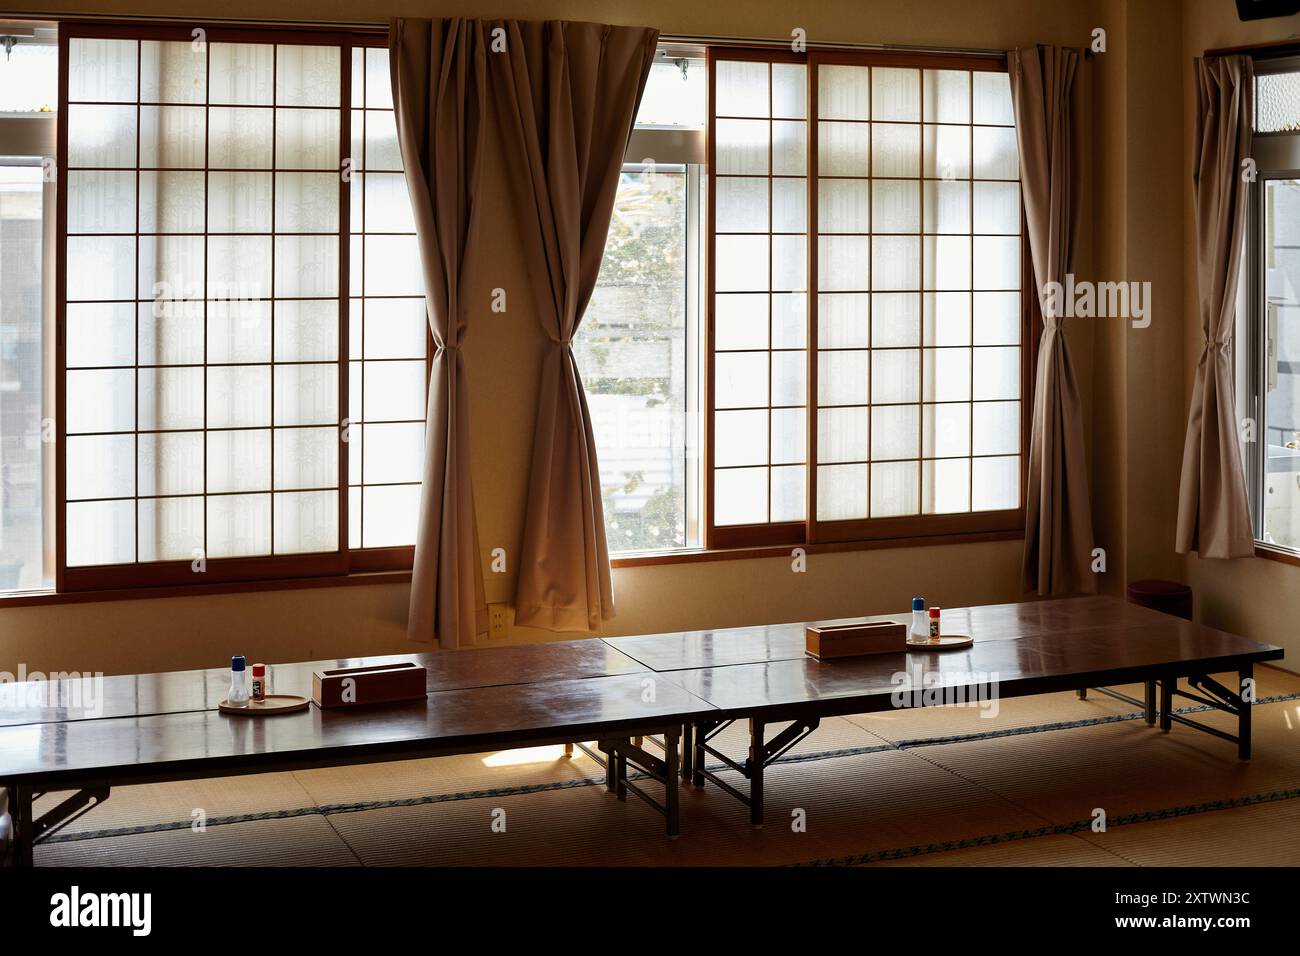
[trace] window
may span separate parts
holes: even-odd
[[[1243,423],[1243,459],[1256,541],[1268,551],[1300,553],[1300,220],[1300,133],[1296,132],[1294,95],[1271,97],[1265,91],[1294,89],[1295,62],[1258,63],[1260,93],[1255,122],[1257,130],[1253,152],[1259,171],[1250,189],[1246,253],[1240,285],[1234,356],[1239,416]]]
[[[596,439],[608,544],[611,553],[677,551],[701,546],[701,477],[700,461],[701,273],[703,173],[704,63],[699,51],[663,49],[653,65],[619,185],[599,279],[575,341],[575,356],[587,395]]]
[[[47,365],[52,350],[54,257],[55,187],[53,171],[56,137],[55,30],[37,25],[14,37],[7,51],[0,51],[0,592],[46,589],[53,583],[52,536],[52,431],[48,428],[53,400],[53,378]]]
[[[801,55],[712,50],[710,159],[712,166],[712,342],[709,542],[720,547],[1015,529],[1021,526],[1022,447],[1028,359],[1021,347],[1026,317],[1016,141],[1005,65],[993,60],[818,52]]]
[[[423,431],[426,347],[418,261],[387,89],[387,52],[338,34],[210,29],[202,37],[177,29],[98,29],[65,29],[66,215],[60,302],[66,334],[63,355],[61,588],[72,589],[213,580],[337,573],[409,561]]]

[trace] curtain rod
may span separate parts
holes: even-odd
[[[240,18],[159,16],[149,15],[97,13],[28,12],[16,14],[5,14],[3,20],[106,20],[172,24],[203,23],[244,26],[248,25],[366,29],[370,30],[387,28],[389,20],[267,19]],[[982,48],[938,47],[903,44],[855,42],[839,42],[807,40],[805,46],[812,49],[840,49],[921,53],[957,54],[995,58],[1005,57],[1006,50]],[[793,38],[740,36],[665,34],[660,35],[660,42],[722,46],[789,46]]]

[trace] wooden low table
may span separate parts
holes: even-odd
[[[682,776],[703,787],[706,779],[750,807],[751,823],[762,825],[764,769],[811,733],[825,717],[887,711],[899,706],[929,706],[926,688],[943,687],[948,692],[933,695],[939,705],[990,693],[1002,698],[1093,688],[1142,708],[1147,722],[1169,732],[1174,722],[1235,742],[1240,759],[1250,758],[1250,696],[1241,690],[1253,678],[1254,663],[1282,659],[1284,651],[1111,598],[1086,597],[943,610],[944,629],[974,637],[971,647],[950,651],[909,651],[819,662],[804,655],[803,624],[605,639],[607,644],[648,666],[717,709],[683,729]],[[1175,695],[1233,714],[1239,726],[1235,736],[1172,712]],[[745,755],[727,755],[712,743],[718,733],[737,720],[748,720],[749,746]],[[709,754],[748,780],[747,793],[705,767]],[[1143,683],[1146,699],[1131,698],[1106,685]],[[1225,687],[1209,675],[1235,671],[1239,686]],[[903,613],[820,623],[910,619]],[[770,724],[787,724],[769,738]],[[1178,688],[1182,679],[1195,691]]]
[[[7,686],[0,709],[0,785],[8,790],[17,864],[32,865],[34,845],[109,796],[113,786],[297,770],[595,740],[607,763],[607,788],[623,799],[631,789],[664,813],[668,835],[678,833],[678,737],[681,727],[713,708],[600,641],[584,641],[271,666],[271,691],[310,696],[312,671],[324,667],[348,667],[414,659],[427,668],[429,695],[423,700],[331,710],[310,709],[296,713],[258,718],[224,716],[215,709],[228,690],[229,672],[221,669],[104,678],[92,688],[72,681]],[[665,785],[662,803],[626,782],[629,762]],[[71,796],[39,817],[32,815],[35,794],[66,791]],[[662,759],[644,752],[633,740],[663,734],[667,751]],[[35,687],[54,701],[14,707],[15,696]],[[90,689],[100,696],[95,706],[74,705]]]

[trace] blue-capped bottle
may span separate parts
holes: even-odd
[[[227,699],[228,705],[236,707],[248,707],[250,702],[250,695],[245,656],[240,655],[231,657],[231,684]]]
[[[912,599],[912,621],[910,631],[911,637],[924,640],[929,640],[929,627],[926,615],[926,604],[924,598],[919,596]]]

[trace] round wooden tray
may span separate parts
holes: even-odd
[[[936,638],[926,639],[920,639],[909,636],[907,640],[908,649],[925,650],[948,650],[968,646],[973,643],[973,637],[966,635],[944,634]]]
[[[263,701],[250,701],[247,707],[231,706],[226,699],[219,703],[220,712],[233,715],[250,716],[269,716],[296,712],[306,709],[311,703],[310,699],[301,696],[269,694]]]

